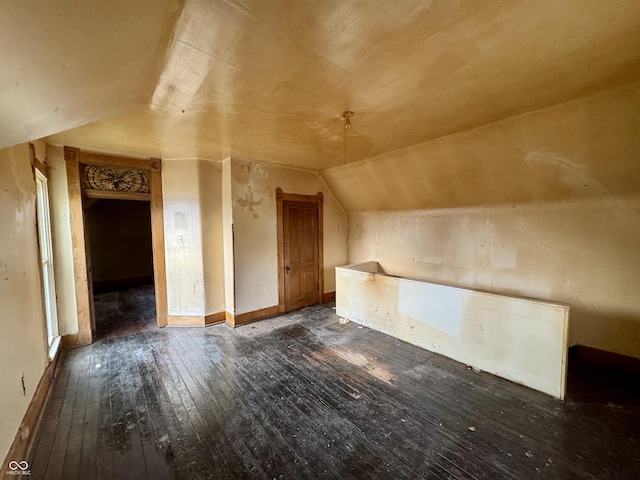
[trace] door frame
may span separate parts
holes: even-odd
[[[278,312],[282,313],[286,312],[285,296],[285,276],[284,253],[284,215],[283,204],[285,201],[292,202],[316,203],[318,207],[318,227],[317,231],[318,253],[318,303],[322,302],[324,286],[323,249],[323,193],[319,192],[315,195],[309,195],[285,193],[279,186],[276,190],[277,220],[277,238],[278,260]]]
[[[77,148],[64,146],[64,153],[67,175],[74,271],[76,302],[78,321],[78,333],[74,338],[70,338],[64,343],[68,346],[82,345],[92,343],[95,331],[92,296],[91,274],[88,268],[88,240],[85,230],[83,206],[83,191],[81,183],[80,165],[94,165],[116,167],[147,171],[149,175],[152,248],[157,325],[163,328],[167,323],[167,297],[164,229],[162,192],[162,163],[160,159],[139,159],[85,152]],[[113,195],[109,198],[130,199],[125,191],[120,195]]]

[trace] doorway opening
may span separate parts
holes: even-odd
[[[278,240],[279,312],[288,312],[320,303],[323,295],[323,194],[311,195],[286,194],[279,187],[276,192],[277,206]]]
[[[96,331],[91,269],[90,243],[85,226],[85,211],[87,206],[96,199],[109,200],[131,200],[145,203],[150,211],[156,321],[158,327],[166,327],[167,319],[166,271],[164,249],[164,231],[161,166],[161,159],[141,159],[111,156],[95,153],[85,152],[76,148],[64,146],[64,152],[66,165],[69,201],[69,210],[73,251],[73,260],[78,321],[78,333],[66,335],[62,340],[68,346],[85,345],[93,342]]]
[[[88,249],[87,262],[92,283],[95,318],[95,339],[101,339],[121,336],[157,328],[156,317],[151,226],[151,215],[149,201],[89,198],[84,201],[84,215]]]

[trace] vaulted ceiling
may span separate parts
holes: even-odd
[[[344,163],[343,110],[354,110],[353,128],[347,132],[348,162],[364,159],[588,94],[603,88],[640,79],[640,4],[635,0],[446,0],[312,1],[290,0],[111,0],[107,2],[68,0],[0,0],[0,148],[46,136],[49,143],[71,145],[91,150],[147,157],[220,159],[230,156],[319,170]]]

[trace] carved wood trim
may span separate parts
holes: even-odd
[[[73,252],[79,332],[78,333],[77,344],[91,343],[93,339],[92,310],[92,294],[87,266],[88,245],[84,227],[83,202],[83,192],[80,176],[80,164],[123,168],[148,172],[149,193],[140,193],[109,191],[83,190],[86,197],[122,199],[127,200],[149,200],[151,213],[153,261],[157,320],[158,326],[163,327],[167,324],[167,299],[163,207],[162,194],[161,159],[140,159],[121,157],[85,152],[73,147],[64,146],[64,155],[67,168]]]

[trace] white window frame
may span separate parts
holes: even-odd
[[[53,261],[52,243],[48,186],[48,181],[46,176],[37,168],[35,168],[35,178],[37,190],[36,199],[36,206],[40,254],[40,264],[42,276],[43,287],[45,306],[45,312],[47,331],[47,346],[50,360],[53,360],[59,348],[60,342],[57,313],[55,283]]]

